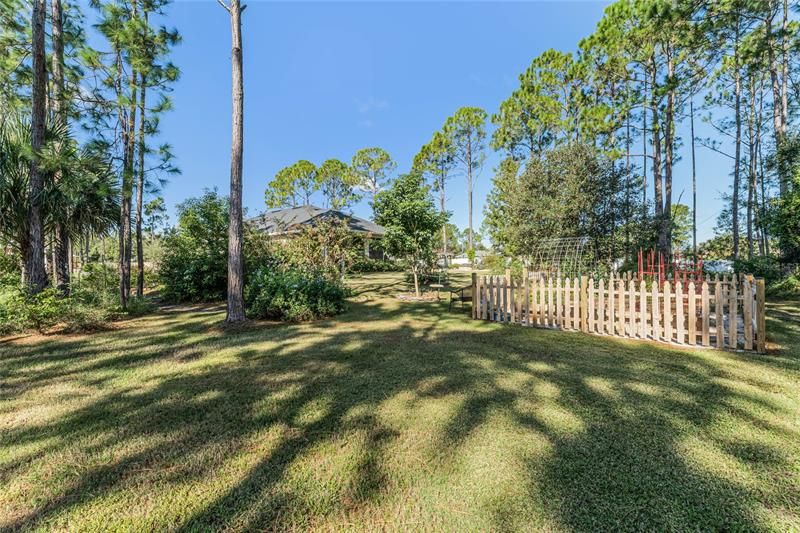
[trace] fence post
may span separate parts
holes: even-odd
[[[478,302],[480,298],[478,287],[478,277],[477,273],[473,272],[471,276],[472,280],[472,318],[477,320],[478,316]]]
[[[581,331],[588,332],[588,276],[581,276],[580,287],[580,305],[581,327]]]
[[[765,309],[765,280],[762,278],[756,280],[756,292],[757,306],[756,310],[757,314],[757,351],[760,353],[765,353],[766,349],[766,332]]]
[[[511,288],[510,290],[511,282],[511,268],[506,268],[505,273],[504,286],[506,287],[505,291],[504,300],[505,303],[504,312],[507,320],[510,313],[510,298]]]

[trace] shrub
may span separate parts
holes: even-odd
[[[778,281],[783,277],[780,263],[777,259],[770,257],[755,257],[751,260],[737,260],[734,264],[734,270],[738,273],[750,274],[756,277],[760,277],[764,278],[767,285],[770,285]]]
[[[399,272],[404,270],[402,263],[390,260],[382,259],[373,259],[362,256],[354,261],[350,268],[350,272],[359,273],[388,272]]]
[[[163,286],[163,298],[172,301],[211,301],[220,300],[225,297],[227,284],[227,249],[228,203],[227,198],[219,196],[216,191],[206,191],[202,197],[189,199],[178,206],[178,226],[167,233],[163,240],[164,252],[159,270],[159,276]]]
[[[800,297],[800,276],[796,275],[791,275],[772,284],[767,287],[767,292],[770,296],[778,298],[793,298]]]
[[[253,272],[247,281],[244,292],[248,315],[252,318],[261,318],[276,319],[294,322],[312,320],[334,315],[344,310],[344,302],[348,292],[342,284],[328,280],[320,276],[314,276],[295,270],[283,270],[272,267],[263,267]]]

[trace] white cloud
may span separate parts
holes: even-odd
[[[367,100],[356,99],[356,103],[359,114],[366,114],[376,110],[384,109],[388,107],[388,101],[370,96]]]

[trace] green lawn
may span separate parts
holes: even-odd
[[[113,330],[91,335],[0,339],[0,529],[125,530],[293,529],[580,530],[787,530],[800,528],[800,303],[770,306],[770,355],[675,349],[666,346],[473,321],[442,303],[401,302],[391,294],[408,290],[397,273],[360,277],[348,311],[336,319],[300,325],[255,322],[231,331],[219,327],[225,312],[219,307],[176,308],[116,325]]]

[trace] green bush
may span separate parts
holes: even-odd
[[[319,276],[315,277],[295,270],[283,270],[272,267],[265,266],[252,273],[246,283],[244,293],[248,316],[252,318],[276,319],[293,322],[313,320],[337,314],[344,310],[344,304],[348,291],[342,284],[336,283]]]
[[[780,263],[776,258],[770,257],[755,257],[750,260],[743,259],[735,261],[734,268],[735,272],[752,275],[756,277],[764,278],[767,285],[771,285],[779,281],[784,277],[782,271]]]
[[[788,299],[800,297],[800,276],[796,275],[791,275],[772,284],[767,287],[767,292],[771,297]]]
[[[350,271],[354,273],[396,272],[404,271],[404,267],[400,262],[383,259],[374,259],[361,256],[350,266]]]

